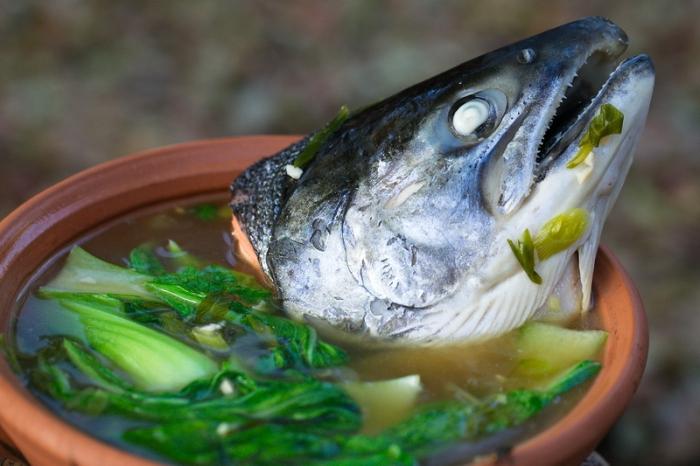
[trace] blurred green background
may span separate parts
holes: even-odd
[[[613,464],[656,465],[700,465],[700,246],[700,74],[700,2],[622,1],[555,2],[551,1],[346,1],[258,2],[61,0],[45,1],[0,0],[0,218],[40,189],[84,168],[134,151],[194,139],[253,133],[305,133],[329,119],[343,102],[357,108],[486,51],[571,20],[593,14],[607,16],[622,26],[631,38],[630,52],[648,51],[657,66],[657,85],[647,127],[624,191],[609,219],[604,240],[620,257],[639,285],[651,323],[651,349],[646,374],[633,404],[599,449]]]

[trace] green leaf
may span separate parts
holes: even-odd
[[[323,128],[311,136],[305,147],[293,162],[293,166],[303,169],[311,162],[320,148],[331,135],[340,128],[341,125],[348,119],[350,112],[347,106],[343,105],[339,110],[336,116]]]
[[[348,361],[348,354],[339,347],[319,340],[315,329],[308,325],[286,318],[251,310],[244,313],[238,313],[234,312],[227,314],[227,319],[231,322],[251,331],[263,338],[274,341],[280,346],[279,351],[273,351],[264,357],[258,366],[258,370],[265,372],[275,369],[298,368],[324,368],[342,365]]]
[[[197,292],[176,284],[168,284],[157,281],[146,284],[146,289],[161,302],[169,306],[180,314],[184,319],[192,316],[196,313],[196,309],[206,297],[206,293]]]
[[[142,274],[155,276],[164,274],[166,271],[162,263],[158,258],[149,244],[143,244],[133,249],[129,255],[129,265],[131,269]]]
[[[542,278],[535,270],[535,251],[533,241],[529,230],[525,229],[522,240],[513,241],[508,238],[508,243],[519,264],[532,282],[538,285],[542,283]]]
[[[602,105],[597,115],[592,119],[590,124],[579,144],[579,150],[575,156],[566,164],[568,169],[574,168],[583,163],[593,148],[598,147],[602,138],[614,134],[621,134],[624,120],[624,114],[612,104],[607,103]]]
[[[177,285],[194,294],[198,293],[203,296],[214,294],[224,294],[237,296],[242,301],[251,306],[271,297],[271,291],[257,284],[242,283],[238,275],[231,270],[217,265],[210,265],[200,269],[193,267],[184,267],[176,273],[157,277],[152,281],[150,285]]]
[[[570,390],[594,377],[601,370],[602,364],[596,361],[584,360],[567,371],[553,382],[550,385],[546,390],[546,396],[551,400],[562,395]]]
[[[219,207],[213,204],[207,203],[202,203],[204,204],[199,204],[188,209],[195,217],[202,221],[208,222],[215,220],[219,217]]]

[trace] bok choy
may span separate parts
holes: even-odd
[[[423,388],[419,375],[369,382],[344,380],[342,375],[349,358],[345,350],[320,338],[313,327],[281,316],[270,291],[247,275],[216,265],[207,265],[171,241],[169,252],[178,252],[170,263],[163,263],[150,244],[131,250],[128,269],[100,260],[81,248],[73,248],[61,272],[38,293],[78,318],[81,329],[77,336],[54,335],[45,338],[43,347],[29,355],[3,346],[14,367],[27,370],[29,386],[62,406],[65,410],[89,416],[115,415],[133,421],[121,433],[122,441],[151,450],[177,463],[201,465],[215,464],[258,465],[300,464],[335,466],[414,465],[434,452],[458,442],[471,441],[523,423],[567,391],[593,377],[601,366],[594,361],[576,361],[593,355],[605,339],[566,330],[578,343],[566,359],[546,360],[550,383],[543,388],[514,390],[463,400],[420,402]],[[543,327],[529,327],[518,339],[524,363],[529,365],[561,340],[563,333]],[[368,420],[375,428],[366,430]]]

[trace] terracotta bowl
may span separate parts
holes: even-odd
[[[10,334],[18,296],[37,269],[59,249],[68,245],[86,233],[115,217],[145,206],[200,194],[223,192],[238,173],[257,159],[275,152],[298,138],[291,136],[256,136],[188,143],[149,151],[112,161],[77,174],[29,200],[0,223],[0,332]],[[515,447],[505,462],[512,465],[540,465],[579,464],[608,431],[630,400],[641,378],[647,355],[648,331],[645,315],[636,290],[619,263],[610,252],[602,249],[597,261],[594,282],[598,311],[603,328],[610,333],[605,349],[603,370],[575,408],[548,429]],[[10,441],[33,465],[145,465],[154,463],[111,446],[73,427],[54,415],[23,388],[4,360],[0,360],[0,424],[4,431],[0,437]]]

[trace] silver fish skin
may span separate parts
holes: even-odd
[[[351,340],[400,345],[431,345],[478,340],[505,333],[531,319],[547,318],[553,298],[566,316],[590,309],[593,267],[603,224],[622,186],[646,118],[654,83],[654,67],[646,54],[620,61],[628,42],[624,31],[609,20],[592,16],[556,28],[470,60],[354,114],[326,139],[298,181],[288,176],[285,169],[306,146],[309,137],[251,167],[232,183],[232,208],[253,246],[263,269],[277,288],[286,313]],[[586,209],[590,219],[586,233],[571,246],[536,265],[543,282],[535,285],[525,274],[506,242],[521,237],[526,228],[535,233],[553,216],[573,208]],[[606,102],[624,113],[622,133],[606,137],[584,164],[572,169],[565,166],[574,157],[591,120]]]

